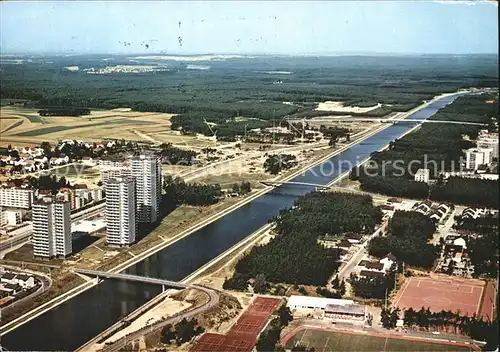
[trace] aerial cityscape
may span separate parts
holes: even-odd
[[[499,183],[499,130],[498,1],[449,0],[408,2],[350,1],[311,2],[279,1],[71,2],[50,0],[42,2],[1,2],[0,84],[0,351],[152,351],[227,352],[309,351],[498,351]]]

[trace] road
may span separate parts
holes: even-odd
[[[0,259],[4,257],[4,255],[13,250],[23,245],[29,241],[32,234],[32,225],[30,224],[18,230],[20,233],[4,241],[0,245]],[[72,222],[75,222],[84,219],[92,217],[100,213],[104,210],[105,204],[104,202],[93,207],[88,208],[79,212],[72,214],[71,217]]]
[[[370,240],[377,236],[381,234],[385,224],[384,222],[379,229],[378,229],[363,242],[356,253],[352,255],[348,262],[343,266],[341,270],[339,270],[338,275],[339,279],[348,279],[351,273],[356,266],[362,259],[367,253],[368,244]]]
[[[346,118],[338,117],[317,117],[312,121],[317,122],[338,122],[347,123],[351,122],[378,123],[391,123],[393,124],[402,122],[411,123],[415,122],[424,123],[429,123],[452,124],[468,125],[479,126],[487,126],[487,124],[482,123],[442,120],[418,119],[405,120],[401,119],[387,118],[379,119],[381,118],[360,118],[350,117]],[[298,120],[294,119],[295,120],[286,120],[292,122],[297,122],[302,120]]]
[[[4,313],[13,308],[17,306],[21,303],[31,300],[40,295],[49,289],[52,285],[52,281],[49,277],[38,272],[24,270],[20,271],[19,268],[13,267],[9,267],[9,269],[26,274],[34,275],[41,282],[41,286],[38,290],[27,296],[15,301],[11,304],[5,307],[0,309],[0,314]]]
[[[138,339],[147,334],[164,327],[169,324],[173,325],[184,319],[190,319],[210,309],[219,303],[219,293],[211,289],[207,289],[201,286],[196,286],[197,289],[207,294],[209,299],[208,302],[191,310],[179,313],[162,321],[150,324],[136,331],[125,336],[121,339],[111,344],[105,346],[102,350],[104,352],[112,352],[119,351],[128,344]]]

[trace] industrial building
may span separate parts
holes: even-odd
[[[107,244],[117,246],[127,246],[135,242],[137,229],[136,214],[136,188],[134,178],[116,178],[108,180],[106,187],[106,215],[107,237]]]
[[[133,157],[131,161],[131,174],[136,183],[136,197],[137,221],[145,223],[153,223],[157,221],[159,217],[159,208],[161,199],[162,181],[161,166],[157,157],[153,155],[140,154]]]
[[[52,198],[45,198],[33,203],[32,221],[33,225],[33,238],[32,240],[34,256],[47,259],[55,257],[66,257],[72,253],[71,221],[70,204],[68,201],[57,201]]]

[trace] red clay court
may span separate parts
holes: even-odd
[[[236,323],[231,328],[229,332],[225,335],[210,333],[203,334],[196,342],[191,351],[196,352],[250,352],[253,348],[256,342],[258,335],[265,325],[270,316],[282,300],[276,298],[260,297],[256,297],[252,304],[245,310]]]
[[[479,314],[485,283],[479,280],[437,276],[435,277],[411,277],[406,280],[402,287],[395,296],[392,306],[404,309],[412,308],[420,311],[421,307],[428,308],[434,312],[438,312],[442,310],[460,311],[461,314],[471,316],[475,313]]]

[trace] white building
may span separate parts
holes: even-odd
[[[480,148],[491,148],[492,150],[492,157],[498,158],[499,155],[498,150],[499,141],[498,140],[498,133],[487,133],[487,130],[486,133],[480,133],[479,137],[477,141],[477,147]]]
[[[156,156],[152,155],[147,155],[141,154],[141,155],[133,157],[131,163],[131,173],[136,182],[136,195],[137,217],[138,222],[152,223],[157,221],[159,216],[159,209],[161,198],[161,192],[162,178],[160,162]]]
[[[111,245],[120,246],[127,246],[135,242],[137,227],[136,217],[135,182],[133,178],[124,178],[116,179],[109,179],[106,186],[106,214],[107,236],[107,243]]]
[[[18,210],[10,210],[2,209],[2,207],[0,207],[0,226],[14,226],[22,223],[22,212]]]
[[[121,178],[130,177],[131,175],[131,169],[128,167],[107,167],[101,169],[101,181],[104,188],[106,185],[107,181],[113,178]]]
[[[291,295],[286,305],[292,310],[298,309],[325,310],[328,304],[337,305],[350,305],[354,304],[354,301],[350,300],[329,298],[319,297],[301,296]]]
[[[50,198],[47,198],[33,203],[32,221],[33,223],[33,240],[32,238],[34,256],[49,259],[55,257],[66,257],[72,253],[72,247],[70,205],[69,201],[56,201]]]
[[[13,187],[9,188],[0,188],[0,206],[17,208],[30,209],[32,205],[34,198],[34,190]]]
[[[417,182],[423,182],[428,183],[429,181],[430,172],[429,169],[418,169],[414,177],[414,180]]]
[[[492,148],[472,148],[465,151],[466,156],[466,168],[472,170],[477,170],[480,165],[490,164],[492,160]]]

